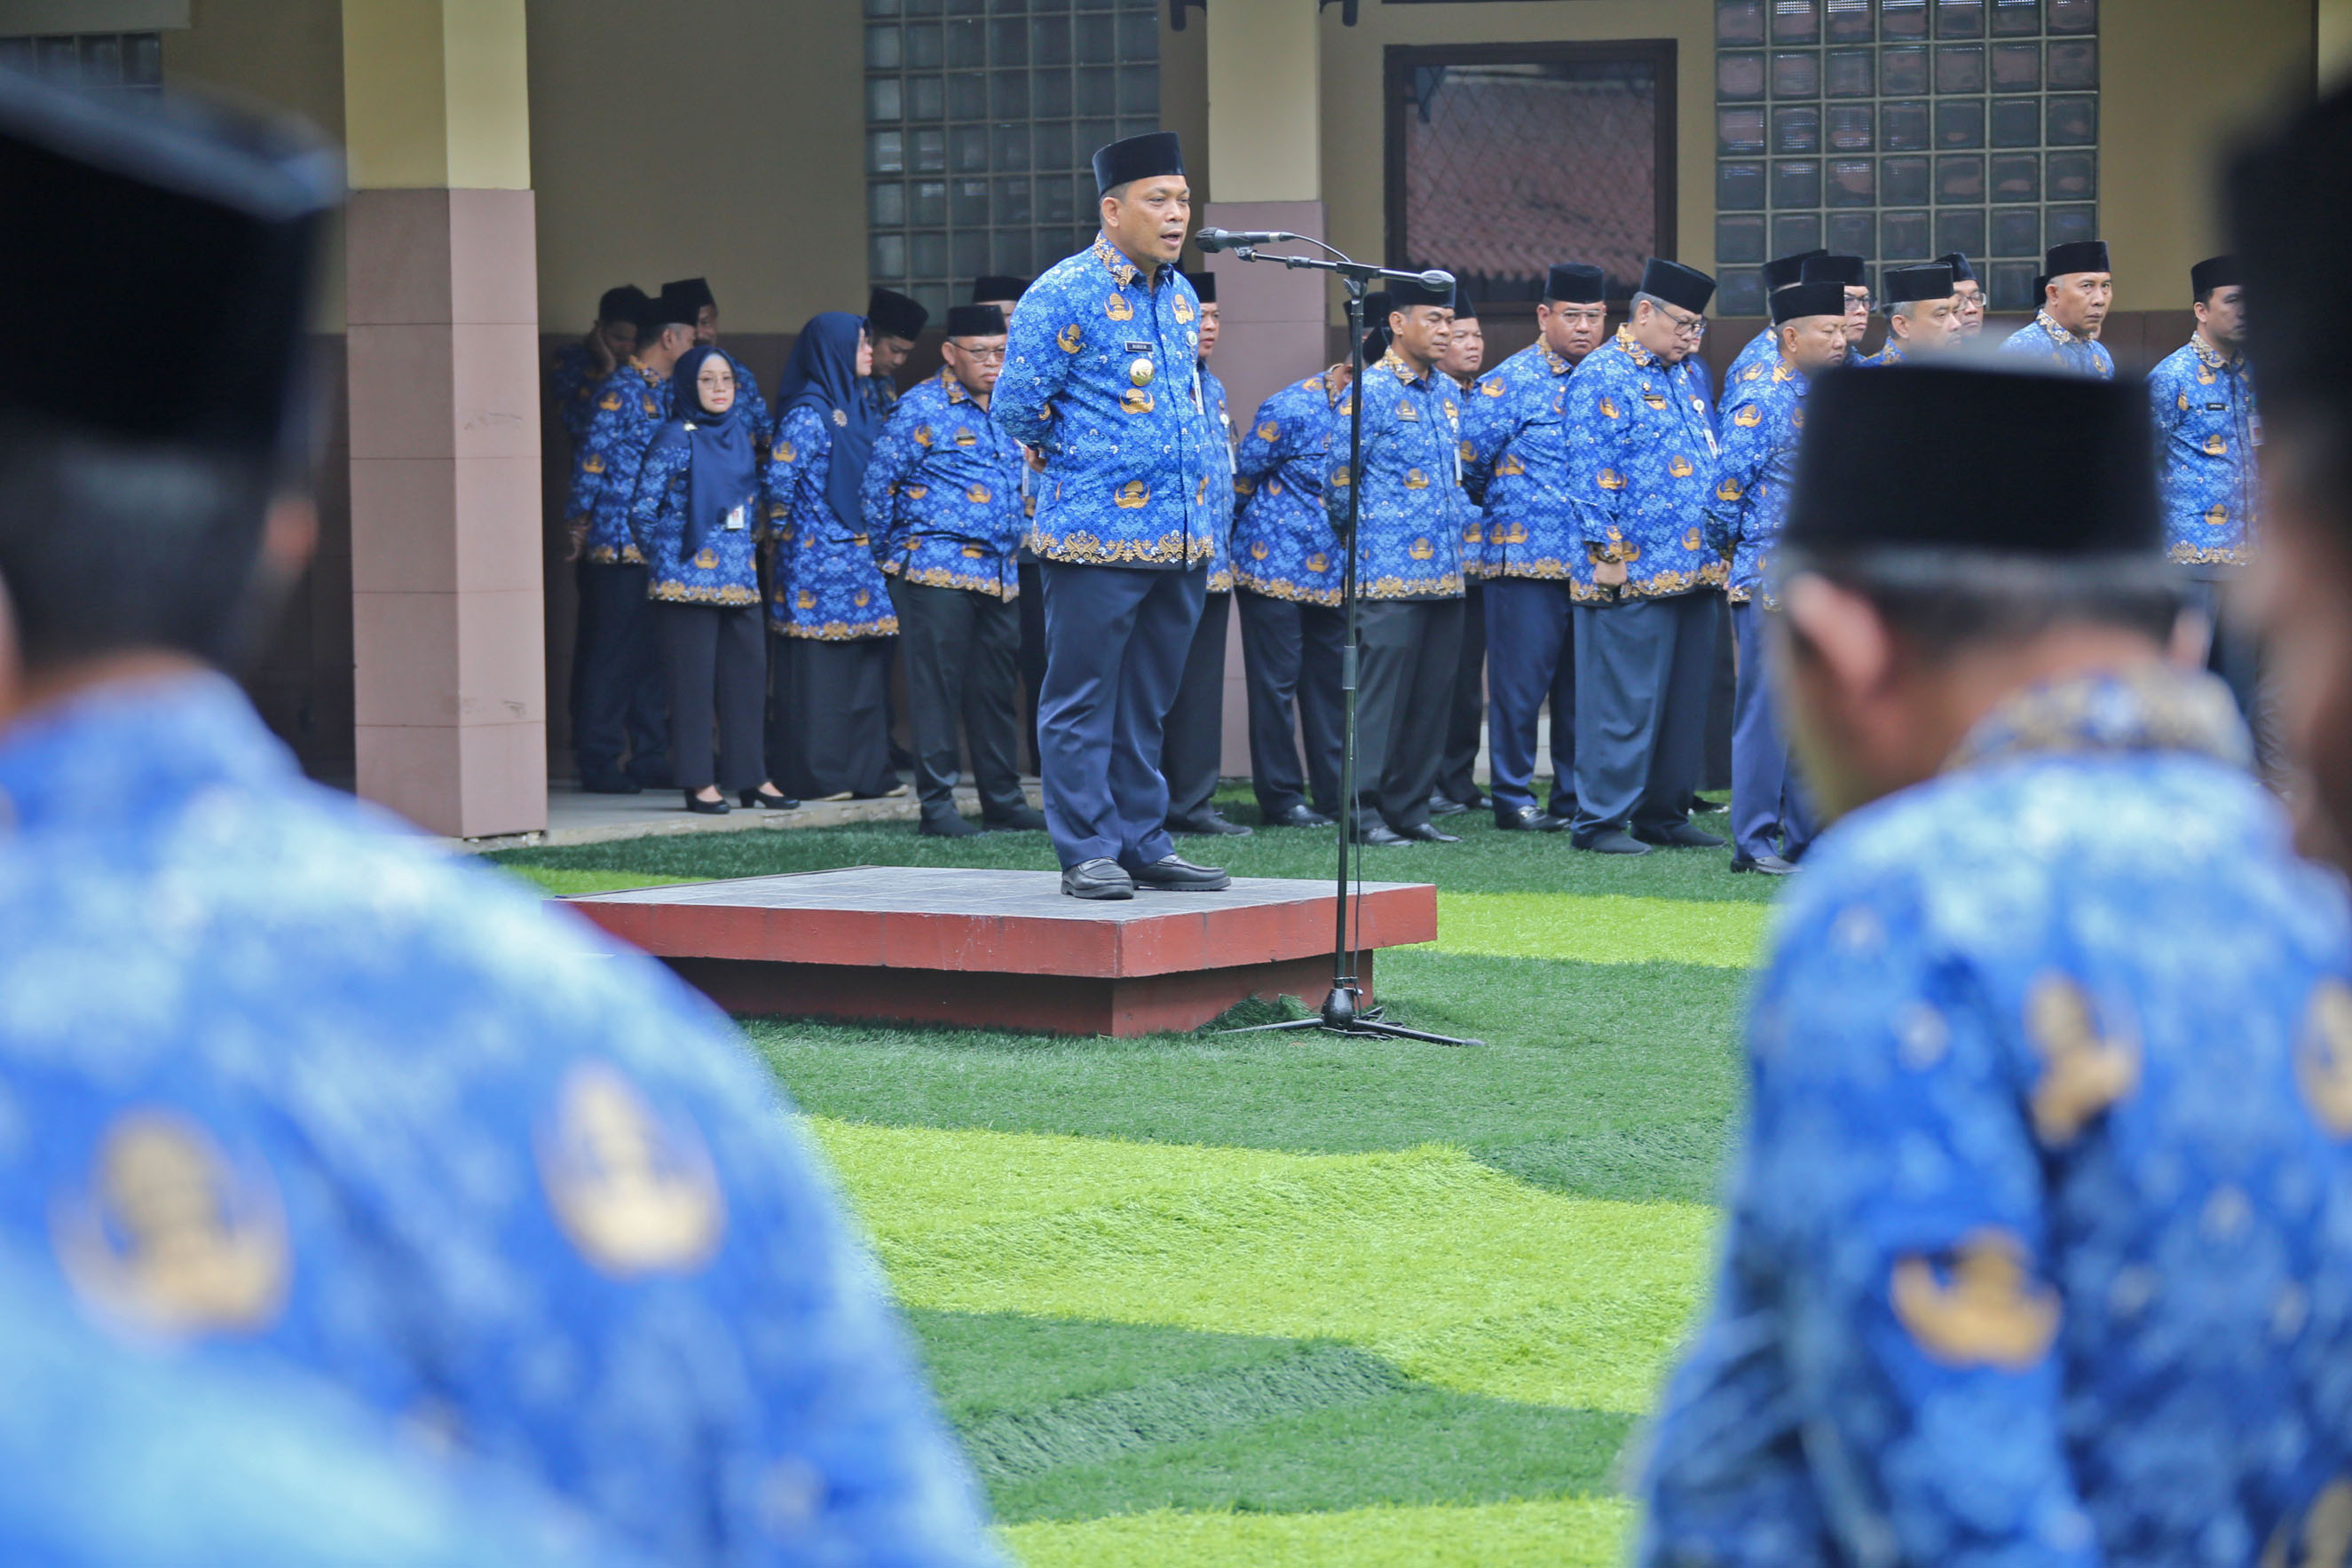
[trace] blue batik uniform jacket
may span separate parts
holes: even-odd
[[[764,465],[763,487],[773,551],[769,619],[771,631],[788,636],[825,641],[860,640],[898,634],[898,624],[873,546],[862,518],[856,532],[840,521],[827,494],[834,427],[827,414],[803,402],[781,417]]]
[[[634,358],[605,381],[595,400],[595,412],[574,455],[574,474],[567,507],[568,522],[587,524],[585,559],[602,564],[641,562],[643,559],[631,531],[630,516],[639,469],[647,448],[669,416],[669,381],[656,377]]]
[[[288,1366],[318,1374],[386,1416],[562,1496],[654,1560],[675,1565],[992,1563],[959,1458],[931,1409],[873,1262],[854,1239],[772,1079],[721,1016],[665,970],[490,870],[448,855],[366,805],[308,782],[229,681],[203,675],[91,690],[0,739],[0,782],[14,830],[0,844],[0,1101],[23,1134],[0,1140],[0,1243],[77,1295],[85,1312],[231,1368]],[[135,763],[153,796],[128,817],[97,787]]]
[[[1724,384],[1724,395],[1727,397],[1739,384],[1759,379],[1769,372],[1780,360],[1777,329],[1768,324],[1744,345],[1727,369]]]
[[[1850,352],[1844,364],[1870,368],[1887,368],[1909,362],[1910,357],[1891,333],[1879,350],[1875,354],[1859,355]]]
[[[770,413],[755,376],[740,359],[722,349],[719,351],[728,360],[735,377],[737,405],[750,416],[751,431],[758,441],[765,442],[772,433]]]
[[[1628,582],[1609,597],[1616,600],[1665,597],[1726,583],[1726,541],[1713,512],[1719,476],[1717,439],[1705,368],[1694,355],[1668,368],[1623,329],[1582,361],[1569,380],[1565,429],[1570,496],[1590,558],[1596,563],[1624,561]]]
[[[2242,765],[2248,744],[2219,682],[2152,664],[2138,676],[2084,678],[2021,695],[1986,719],[1943,776],[1853,814],[1815,844],[1780,912],[1748,1023],[1750,1104],[1732,1180],[1723,1261],[1707,1320],[1666,1393],[1651,1445],[1642,1563],[2183,1564],[2303,1561],[2306,1528],[2341,1531],[2352,1432],[2352,930],[2337,879],[2296,859],[2284,812]]]
[[[1278,391],[1263,402],[1237,444],[1235,489],[1242,499],[1231,550],[1238,586],[1267,597],[1336,607],[1341,601],[1343,567],[1335,527],[1325,507],[1325,485],[1335,449],[1344,449],[1352,401],[1344,392],[1335,398],[1325,375],[1318,374]]]
[[[630,516],[632,539],[648,568],[648,598],[660,601],[746,607],[761,602],[756,550],[764,535],[759,495],[754,490],[724,526],[708,531],[697,554],[689,559],[683,553],[689,490],[690,446],[687,440],[656,441],[640,465]]]
[[[2024,355],[2046,361],[2066,371],[2108,382],[2114,379],[2114,362],[2107,350],[2095,340],[2076,335],[2056,322],[2045,310],[2038,310],[2033,321],[2002,341],[1997,351]]]
[[[1024,465],[1021,449],[950,372],[944,369],[901,397],[876,444],[860,489],[867,536],[877,542],[881,570],[912,584],[973,591],[1004,601],[1018,597],[1017,555],[1026,529],[1020,486]]]
[[[2169,558],[2200,578],[2218,578],[2251,561],[2259,491],[2258,459],[2261,427],[2252,380],[2242,355],[2225,357],[2210,347],[2200,335],[2157,364],[2148,380],[2162,468],[2162,490]]]
[[[1230,592],[1235,585],[1235,567],[1232,553],[1233,517],[1239,504],[1234,436],[1226,392],[1221,381],[1202,362],[1198,368],[1208,428],[1212,437],[1212,458],[1222,475],[1212,482],[1212,496],[1222,494],[1226,497],[1223,511],[1212,510],[1211,523],[1213,551],[1209,563],[1205,592]]]
[[[1562,426],[1567,388],[1575,365],[1539,340],[1506,360],[1467,396],[1464,413],[1465,481],[1483,488],[1484,539],[1482,575],[1566,581],[1578,601],[1600,598],[1592,583],[1591,563],[1570,493],[1567,444]]]
[[[1324,497],[1328,520],[1337,536],[1347,528],[1349,485],[1360,484],[1356,569],[1360,596],[1375,600],[1422,600],[1463,596],[1462,543],[1475,517],[1460,482],[1460,388],[1434,368],[1416,375],[1393,349],[1364,371],[1361,475],[1350,476],[1343,444],[1336,441]]]
[[[858,386],[877,412],[887,416],[896,405],[901,396],[893,378],[877,373],[859,378]]]
[[[1784,360],[1775,364],[1766,376],[1731,387],[1721,406],[1722,465],[1716,491],[1716,513],[1732,546],[1727,595],[1734,604],[1754,601],[1777,609],[1769,591],[1770,554],[1782,531],[1803,422],[1809,379]]]
[[[551,359],[549,373],[551,398],[567,434],[575,449],[585,436],[595,410],[595,398],[607,375],[597,371],[585,342],[575,340],[557,348]]]
[[[1099,234],[1091,247],[1059,263],[1033,283],[1010,327],[1007,364],[991,401],[995,416],[1016,439],[1045,453],[1046,466],[1038,477],[1031,548],[1045,562],[1182,570],[1208,564],[1219,519],[1229,521],[1231,498],[1197,379],[1199,302],[1191,287],[1173,267],[1160,267],[1155,283]]]

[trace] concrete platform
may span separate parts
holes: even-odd
[[[857,867],[808,873],[682,884],[577,896],[568,901],[605,931],[660,957],[729,1011],[1000,1027],[1043,1032],[1124,1036],[1197,1028],[1246,998],[1293,994],[1314,1006],[1328,988],[1335,910],[1329,883],[1243,878],[1218,894],[1142,893],[1125,902],[1084,902],[1061,895],[1055,873],[908,867]],[[1435,939],[1436,892],[1431,883],[1364,883],[1359,976],[1370,993],[1373,949]]]

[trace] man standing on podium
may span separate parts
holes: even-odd
[[[1162,730],[1203,603],[1213,532],[1229,515],[1233,498],[1218,436],[1211,433],[1198,376],[1200,301],[1175,267],[1191,219],[1190,193],[1175,133],[1154,132],[1108,144],[1094,154],[1102,231],[1089,249],[1065,259],[1032,284],[1011,327],[1008,361],[991,409],[1007,433],[1042,454],[1032,541],[1041,565],[1048,663],[1039,706],[1045,816],[1070,896],[1128,899],[1138,887],[1212,891],[1230,884],[1225,872],[1180,858],[1164,826],[1169,793],[1160,769]]]

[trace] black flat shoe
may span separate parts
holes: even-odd
[[[1754,873],[1775,876],[1785,876],[1792,873],[1796,868],[1793,864],[1777,854],[1768,852],[1753,857],[1738,854],[1733,856],[1730,862],[1730,871],[1735,873]]]
[[[983,812],[982,821],[987,829],[993,831],[1034,831],[1045,830],[1046,822],[1044,813],[1038,808],[1024,806],[998,816]]]
[[[702,800],[695,791],[684,791],[686,810],[698,814],[718,815],[729,814],[731,809],[728,801],[723,798],[714,800]]]
[[[1407,844],[1412,841],[1383,823],[1377,822],[1359,828],[1355,835],[1356,841],[1362,844],[1387,847]]]
[[[1326,827],[1333,825],[1334,820],[1331,816],[1318,811],[1303,802],[1296,802],[1281,810],[1274,812],[1261,812],[1268,827],[1301,828]]]
[[[1570,825],[1567,820],[1549,814],[1530,803],[1519,808],[1498,808],[1495,814],[1495,825],[1498,830],[1551,833],[1563,831]]]
[[[919,824],[919,835],[955,839],[982,836],[983,830],[959,815],[937,818],[925,817]]]
[[[1728,841],[1685,821],[1675,823],[1663,830],[1633,829],[1633,837],[1654,846],[1691,848],[1724,848]]]
[[[1457,843],[1462,841],[1459,836],[1448,833],[1427,821],[1404,828],[1401,831],[1403,837],[1410,841],[1434,843]]]
[[[1191,836],[1251,836],[1255,831],[1246,825],[1232,822],[1213,810],[1194,815],[1169,817],[1164,824],[1170,832]]]
[[[1116,861],[1106,857],[1088,860],[1064,870],[1061,876],[1061,892],[1066,895],[1089,900],[1124,900],[1132,898],[1135,891],[1134,882]]]
[[[1130,875],[1139,889],[1203,892],[1223,890],[1231,885],[1231,876],[1222,868],[1197,864],[1173,853],[1136,870]]]
[[[1440,794],[1432,796],[1428,803],[1428,808],[1433,817],[1445,817],[1467,813],[1470,809],[1469,805]]]
[[[740,791],[740,803],[745,809],[793,810],[800,806],[800,801],[780,792],[772,793],[761,789],[755,789]]]
[[[1601,831],[1587,838],[1577,838],[1573,844],[1578,849],[1600,853],[1620,855],[1640,855],[1651,852],[1651,846],[1636,839],[1621,830],[1612,828]]]

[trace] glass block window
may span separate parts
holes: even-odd
[[[1716,0],[1717,251],[1721,313],[1763,316],[1762,261],[1817,246],[1864,256],[1872,273],[1959,249],[1975,262],[1996,310],[2029,310],[2044,247],[2097,235],[2098,0]]]
[[[869,277],[873,283],[913,296],[938,317],[982,273],[1032,277],[1090,242],[1097,227],[1090,158],[1097,148],[1122,137],[1159,129],[1159,17],[1154,0],[864,0]]]
[[[161,37],[157,32],[0,37],[0,68],[14,68],[68,86],[103,91],[160,92],[163,79]]]

